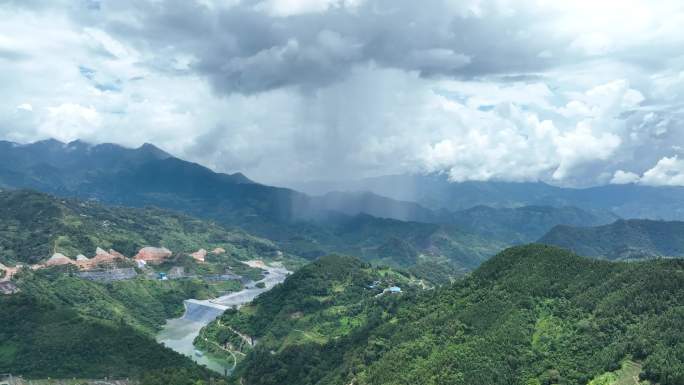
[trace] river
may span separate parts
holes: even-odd
[[[274,286],[284,280],[290,272],[286,268],[263,265],[252,261],[251,264],[264,270],[266,274],[264,278],[257,282],[250,282],[245,285],[245,289],[210,300],[200,300],[190,299],[185,301],[185,313],[181,318],[169,319],[156,337],[157,341],[174,350],[189,357],[199,364],[203,365],[212,370],[221,374],[228,372],[233,368],[233,362],[216,358],[207,354],[197,355],[193,342],[202,328],[222,314],[227,308],[235,306],[237,307],[250,302],[258,295],[269,290]],[[262,288],[255,287],[258,282],[263,282],[266,286]]]

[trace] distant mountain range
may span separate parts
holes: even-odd
[[[538,242],[558,246],[569,249],[580,255],[594,257],[599,257],[614,260],[637,259],[660,257],[684,257],[684,222],[676,221],[630,220],[619,220],[609,225],[590,227],[579,227],[563,225],[556,226]]]
[[[198,164],[179,159],[150,144],[132,149],[113,144],[94,145],[79,141],[63,143],[53,139],[27,144],[0,142],[0,188],[20,189],[29,188],[58,195],[98,201],[106,204],[138,207],[155,206],[218,221],[221,225],[239,227],[253,234],[275,241],[284,251],[308,258],[313,258],[332,252],[355,254],[371,260],[407,267],[422,263],[450,263],[460,268],[470,269],[508,245],[535,241],[556,225],[594,226],[613,222],[617,217],[607,204],[572,207],[561,204],[574,200],[547,199],[554,191],[569,195],[569,190],[538,183],[475,183],[451,184],[441,176],[385,177],[363,182],[377,191],[355,192],[334,192],[313,196],[290,189],[256,183],[241,173],[228,174],[218,173]],[[413,192],[407,194],[409,181]],[[617,203],[625,197],[611,199]],[[549,200],[549,205],[537,204]]]
[[[330,191],[367,191],[394,199],[415,202],[427,208],[434,209],[462,210],[480,205],[509,208],[532,205],[551,206],[556,207],[573,206],[588,210],[596,210],[609,211],[622,218],[634,218],[676,220],[684,220],[684,187],[655,187],[631,184],[619,185],[609,185],[586,188],[563,188],[540,182],[525,182],[521,183],[488,181],[451,182],[445,174],[429,174],[427,175],[395,175],[341,182],[319,182],[293,183],[292,187],[311,194],[324,194]]]

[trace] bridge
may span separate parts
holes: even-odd
[[[10,374],[0,374],[0,385],[15,385],[14,377]]]
[[[202,322],[207,323],[214,320],[230,307],[204,300],[189,299],[184,301],[185,309],[185,313],[182,318],[188,320],[195,322]]]

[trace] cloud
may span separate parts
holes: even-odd
[[[65,103],[60,105],[52,107],[48,107],[48,111],[46,116],[39,128],[39,132],[43,135],[63,141],[69,141],[81,138],[87,139],[91,138],[93,133],[102,126],[102,118],[96,109],[91,106],[82,106],[78,104],[70,103]]]
[[[31,104],[27,103],[22,103],[16,107],[17,110],[21,110],[31,112],[33,111],[33,108]]]
[[[659,160],[655,166],[644,173],[640,180],[642,184],[658,186],[684,186],[684,161],[675,155],[671,157],[665,157]]]
[[[640,178],[638,174],[631,172],[621,170],[617,170],[609,183],[614,184],[630,184],[639,182]]]
[[[259,10],[263,10],[267,12],[272,16],[283,17],[311,13],[327,11],[331,8],[353,8],[358,6],[363,0],[266,0],[257,4],[255,8]]]
[[[0,62],[4,68],[0,76],[0,137],[25,142],[52,136],[65,140],[78,137],[96,142],[111,141],[133,146],[151,141],[176,154],[223,171],[242,171],[263,182],[286,183],[291,179],[350,178],[390,173],[444,171],[454,180],[542,180],[558,184],[582,186],[604,183],[666,183],[679,163],[656,166],[684,148],[684,61],[681,57],[684,39],[679,31],[684,12],[682,2],[665,0],[654,6],[646,0],[605,1],[541,2],[534,0],[428,0],[421,2],[405,0],[199,0],[71,2],[58,1],[4,2],[0,7]],[[18,106],[31,105],[32,112]]]
[[[636,183],[644,185],[657,186],[684,186],[684,160],[680,159],[677,154],[673,156],[661,158],[653,167],[647,170],[640,176],[636,173],[620,170],[616,171],[610,183],[621,184]]]

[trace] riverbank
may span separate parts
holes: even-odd
[[[261,261],[246,261],[247,265],[257,267],[264,270],[264,278],[258,281],[249,281],[243,290],[208,300],[198,300],[190,299],[185,301],[185,312],[182,317],[168,320],[160,332],[156,335],[156,340],[175,351],[189,357],[199,364],[221,374],[225,374],[234,368],[234,363],[199,351],[193,344],[194,339],[198,336],[201,329],[220,315],[227,309],[231,307],[239,307],[250,302],[259,295],[269,290],[274,286],[283,281],[291,272],[284,267],[273,265],[269,266]],[[263,283],[263,287],[257,287],[257,283]]]

